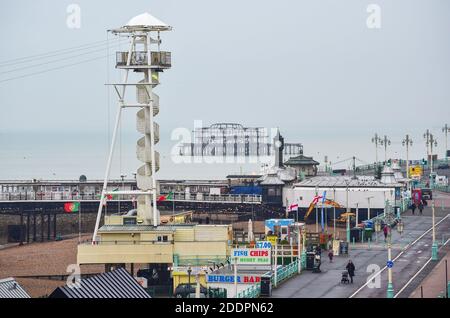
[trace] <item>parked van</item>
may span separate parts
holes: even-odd
[[[437,185],[444,186],[448,186],[448,180],[447,176],[436,176],[435,183]]]

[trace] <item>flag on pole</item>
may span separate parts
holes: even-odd
[[[118,198],[118,194],[112,194],[111,198],[108,198],[111,199],[112,197],[112,199],[116,200]],[[119,191],[119,188],[116,188],[112,190],[114,192]]]
[[[298,209],[298,204],[291,204],[289,207],[289,212],[297,211]]]
[[[324,204],[326,201],[326,191],[324,191],[323,194],[322,199],[321,216],[321,227],[323,233],[324,231]]]
[[[69,213],[74,212],[79,212],[80,202],[68,202],[64,204],[64,212]]]
[[[160,195],[157,200],[157,202],[160,202],[164,201],[173,200],[173,192],[169,192],[169,194],[165,195]]]
[[[109,194],[106,194],[103,201],[103,206],[106,206],[107,204],[107,200],[112,200],[113,198],[113,196]]]

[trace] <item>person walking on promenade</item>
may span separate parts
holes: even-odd
[[[353,278],[355,271],[355,266],[352,261],[353,260],[349,260],[347,265],[346,268],[350,277],[350,282],[353,283]]]
[[[414,202],[411,207],[412,213],[414,215],[416,207],[415,203]]]
[[[320,246],[319,244],[316,248],[315,254],[318,255],[320,255],[321,257],[322,251]]]
[[[314,262],[314,266],[313,273],[319,273],[321,272],[320,268],[321,264],[321,258],[320,254],[318,254],[316,253]]]
[[[330,262],[331,263],[332,263],[334,254],[333,253],[333,252],[330,248],[328,255]]]
[[[384,239],[386,243],[388,232],[389,230],[387,225],[385,225],[383,229]]]
[[[420,212],[421,216],[423,212],[423,209],[424,207],[422,202],[420,202],[418,206],[418,208]]]

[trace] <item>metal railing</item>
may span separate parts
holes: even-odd
[[[23,201],[27,200],[34,201],[79,201],[100,201],[100,194],[76,194],[68,192],[9,192],[7,193],[0,193],[0,201]],[[227,194],[222,195],[200,194],[191,194],[182,193],[178,194],[174,194],[173,198],[167,201],[205,202],[215,202],[238,203],[254,203],[258,204],[262,202],[262,195],[245,195],[237,194],[239,195]],[[118,195],[112,194],[112,199],[107,200],[110,201],[118,200],[125,201],[129,201],[133,200],[134,195],[126,195],[122,194]]]
[[[450,185],[444,186],[446,185],[434,185],[433,188],[434,190],[438,190],[438,191],[450,193]]]
[[[162,52],[151,52],[151,65],[154,66],[167,67],[171,67],[171,52],[160,51]],[[143,51],[136,51],[132,52],[130,66],[147,66],[148,64],[147,52]],[[126,66],[128,59],[128,52],[116,52],[116,66]]]
[[[287,280],[293,276],[298,274],[298,263],[299,261],[297,257],[293,262],[285,266],[279,267],[277,270],[277,275],[272,275],[271,280],[272,284],[275,288],[281,283]],[[259,298],[261,291],[261,284],[257,283],[248,287],[248,288],[237,294],[236,298]]]
[[[9,192],[7,193],[0,193],[0,201],[20,201],[31,200],[38,201],[59,200],[76,201],[91,200],[100,200],[100,194],[76,194],[68,192]],[[122,200],[131,200],[131,195],[121,195],[119,196],[113,196],[113,200],[117,200],[119,198]]]
[[[258,298],[260,295],[261,291],[261,287],[260,283],[258,283],[248,287],[248,288],[242,291],[237,294],[236,298]]]
[[[289,264],[285,266],[283,266],[277,269],[277,274],[275,279],[275,275],[272,276],[272,282],[276,288],[280,283],[290,278],[298,273],[298,259],[297,257],[294,261]]]
[[[254,195],[232,194],[222,194],[218,195],[198,193],[199,194],[181,193],[176,193],[173,195],[173,199],[169,199],[169,201],[191,201],[214,202],[224,202],[247,203],[262,203],[262,195]],[[167,194],[166,192],[161,194]]]
[[[169,245],[173,244],[173,241],[166,241],[144,240],[146,241],[138,240],[133,240],[125,241],[127,240],[121,241],[117,240],[105,241],[96,241],[92,242],[91,240],[84,240],[79,243],[79,245]]]
[[[430,163],[431,162],[427,161],[427,164],[421,164],[423,163],[419,160],[410,160],[410,166],[420,166],[425,170],[429,170],[430,168]],[[356,167],[357,171],[360,171],[373,170],[376,168],[376,164],[372,162],[372,164],[361,165]],[[450,160],[446,159],[435,159],[437,160],[433,160],[433,165],[434,169],[438,169],[439,165],[444,164],[449,164]],[[406,167],[406,160],[401,160],[401,158],[398,162],[398,163],[400,167]],[[380,166],[384,165],[384,161],[381,161],[377,164]]]

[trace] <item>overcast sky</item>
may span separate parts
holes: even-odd
[[[312,155],[321,162],[325,154],[333,161],[355,155],[368,162],[374,162],[374,146],[369,141],[375,132],[388,135],[393,143],[388,156],[405,156],[400,142],[408,132],[414,140],[411,157],[422,158],[426,152],[422,135],[428,127],[437,136],[439,156],[444,153],[444,136],[440,128],[446,123],[450,124],[450,1],[443,0],[389,1],[374,0],[246,1],[177,0],[151,1],[99,0],[93,1],[5,0],[0,3],[0,36],[3,40],[0,56],[0,149],[0,160],[7,161],[16,150],[8,136],[25,132],[31,140],[40,134],[79,134],[88,141],[95,135],[108,134],[108,116],[111,124],[116,105],[115,96],[111,94],[108,105],[106,81],[118,81],[118,71],[114,69],[114,59],[103,59],[15,80],[1,81],[12,77],[107,54],[107,49],[78,58],[36,68],[4,73],[24,65],[1,66],[6,61],[107,39],[106,30],[124,25],[131,17],[147,11],[174,27],[174,31],[163,34],[163,49],[172,51],[173,68],[161,75],[162,85],[157,88],[160,99],[161,110],[156,120],[161,126],[161,151],[171,148],[170,132],[177,127],[193,128],[194,120],[202,120],[206,126],[216,122],[237,122],[246,126],[279,127],[287,142],[303,142],[306,155]],[[81,9],[81,29],[71,29],[66,26],[67,5],[77,3]],[[381,7],[381,29],[369,29],[365,23],[368,17],[367,6],[373,2]],[[134,111],[126,115],[123,130],[125,134],[135,134]],[[47,156],[55,158],[60,140],[53,142],[46,140]],[[3,166],[0,177],[6,176],[5,169],[20,169],[19,165]],[[75,152],[83,152],[83,142],[79,140]],[[188,166],[180,177],[192,177]],[[106,150],[106,138],[101,138],[102,146]],[[134,144],[128,147],[134,157]]]

